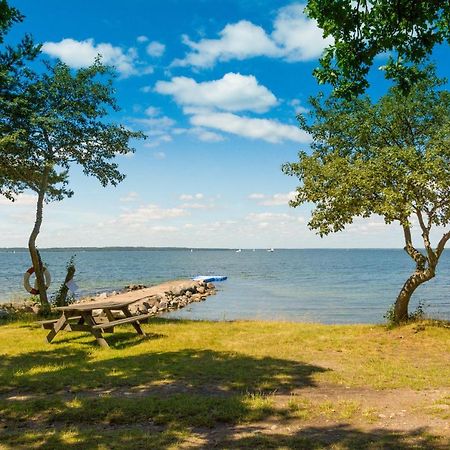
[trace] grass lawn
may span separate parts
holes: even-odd
[[[0,324],[0,449],[168,449],[189,448],[372,449],[447,448],[450,444],[450,328],[427,323],[411,325],[389,330],[382,326],[359,325],[337,326],[310,324],[263,322],[196,322],[156,319],[143,326],[148,338],[137,337],[131,326],[119,327],[113,335],[106,335],[111,349],[99,349],[92,337],[84,333],[60,333],[50,345],[45,342],[46,331],[29,322]]]

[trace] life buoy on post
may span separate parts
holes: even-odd
[[[36,282],[34,288],[31,286],[29,280],[30,280],[30,276],[35,272],[34,267],[30,267],[25,273],[24,275],[23,284],[26,290],[27,291],[33,295],[38,295],[40,290],[36,289]],[[51,283],[51,277],[49,272],[47,268],[43,268],[43,273],[45,281],[45,287],[47,290]]]

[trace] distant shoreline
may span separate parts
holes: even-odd
[[[236,251],[237,246],[232,248],[190,247],[134,247],[122,246],[118,247],[114,246],[108,246],[104,247],[57,247],[39,248],[40,251],[54,252],[71,251],[186,251],[190,252],[191,250],[196,251]],[[374,247],[351,247],[347,248],[335,247],[330,247],[328,248],[275,248],[275,251],[294,251],[303,250],[308,251],[312,250],[327,251],[337,251],[350,250],[354,251],[363,250],[404,250],[400,247],[388,247],[384,248]],[[0,247],[0,252],[28,252],[28,249],[24,247]],[[267,251],[267,248],[255,248],[256,251]],[[253,248],[242,248],[242,251],[253,251]]]

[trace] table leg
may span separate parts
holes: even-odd
[[[133,326],[139,335],[146,336],[145,332],[142,329],[138,321],[132,323]],[[132,315],[128,308],[129,307],[123,307],[122,310],[126,317],[132,317]]]
[[[98,329],[93,329],[92,327],[97,324],[96,323],[93,318],[92,315],[87,312],[82,312],[82,315],[86,324],[90,327],[90,332],[93,334],[97,341],[100,346],[104,348],[108,348],[109,346],[105,339],[104,339],[100,330]]]
[[[67,325],[68,321],[68,317],[64,311],[61,316],[58,320],[58,321],[54,323],[53,328],[48,334],[46,338],[49,343],[53,340],[57,333]]]

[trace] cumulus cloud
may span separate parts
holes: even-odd
[[[157,41],[152,41],[147,45],[146,50],[147,54],[153,57],[159,57],[163,55],[165,51],[165,45]]]
[[[267,195],[256,193],[250,194],[248,198],[254,200],[258,200],[258,205],[271,206],[288,205],[289,201],[296,199],[296,191],[292,191],[287,193],[277,193],[273,195]]]
[[[148,37],[144,35],[139,35],[141,36],[138,36],[136,40],[138,41],[136,42],[143,43],[148,41]]]
[[[219,142],[224,141],[225,138],[221,135],[217,133],[207,130],[204,129],[200,127],[195,127],[191,129],[190,128],[189,133],[195,135],[200,141],[213,143],[214,142]]]
[[[313,60],[319,57],[326,46],[332,43],[332,38],[323,39],[322,31],[317,25],[315,20],[308,19],[303,12],[305,5],[301,4],[294,4],[281,8],[274,23],[274,29],[272,35],[273,40],[277,43],[282,50],[283,56],[286,60],[292,62]]]
[[[204,194],[202,193],[198,193],[194,194],[181,194],[179,198],[182,201],[190,201],[195,199],[200,200],[204,198]]]
[[[233,112],[246,110],[256,112],[265,112],[271,107],[277,104],[277,100],[273,93],[264,86],[260,85],[254,76],[251,75],[247,76],[231,72],[224,75],[221,79],[199,83],[192,78],[184,77],[175,77],[170,81],[158,81],[155,86],[155,91],[161,94],[169,95],[173,96],[176,102],[181,105],[188,106],[204,107],[215,108]]]
[[[124,224],[131,225],[140,225],[151,221],[168,219],[175,218],[187,215],[187,211],[181,208],[171,208],[165,209],[153,204],[148,204],[150,205],[141,206],[135,210],[127,211],[121,214],[118,219],[119,222]]]
[[[185,58],[175,60],[172,65],[183,66],[192,66],[201,68],[212,67],[218,61],[228,61],[234,59],[240,60],[258,56],[277,57],[290,61],[305,61],[312,60],[320,56],[324,48],[332,42],[330,39],[323,39],[322,30],[318,28],[316,21],[308,19],[303,12],[305,4],[296,3],[280,9],[273,23],[273,30],[270,35],[261,27],[245,20],[232,24],[228,24],[218,33],[219,37],[215,39],[202,39],[196,43],[183,34],[183,42],[192,50],[186,54]]]
[[[233,59],[243,60],[252,57],[265,55],[268,56],[278,56],[279,50],[276,45],[266,33],[262,27],[257,26],[246,20],[243,20],[237,23],[227,25],[219,33],[219,39],[203,39],[198,42],[191,41],[187,35],[183,35],[183,43],[190,47],[191,51],[183,60],[174,60],[173,65],[183,66],[210,67],[214,65],[216,61],[227,61]]]
[[[253,139],[261,139],[271,143],[280,143],[286,141],[290,141],[302,143],[306,143],[310,142],[310,138],[308,134],[292,125],[285,125],[276,120],[256,118],[244,117],[229,113],[214,112],[193,114],[189,121],[195,126],[211,128],[240,136]]]
[[[145,67],[137,68],[141,64],[138,60],[137,52],[135,48],[130,48],[126,50],[108,43],[101,43],[95,44],[94,39],[87,39],[82,41],[78,41],[70,38],[66,38],[58,42],[45,42],[42,47],[42,51],[51,56],[59,59],[71,67],[76,69],[88,66],[93,63],[97,56],[101,54],[102,60],[105,64],[114,66],[121,75],[125,77],[142,73],[151,73],[154,69],[150,67]]]

